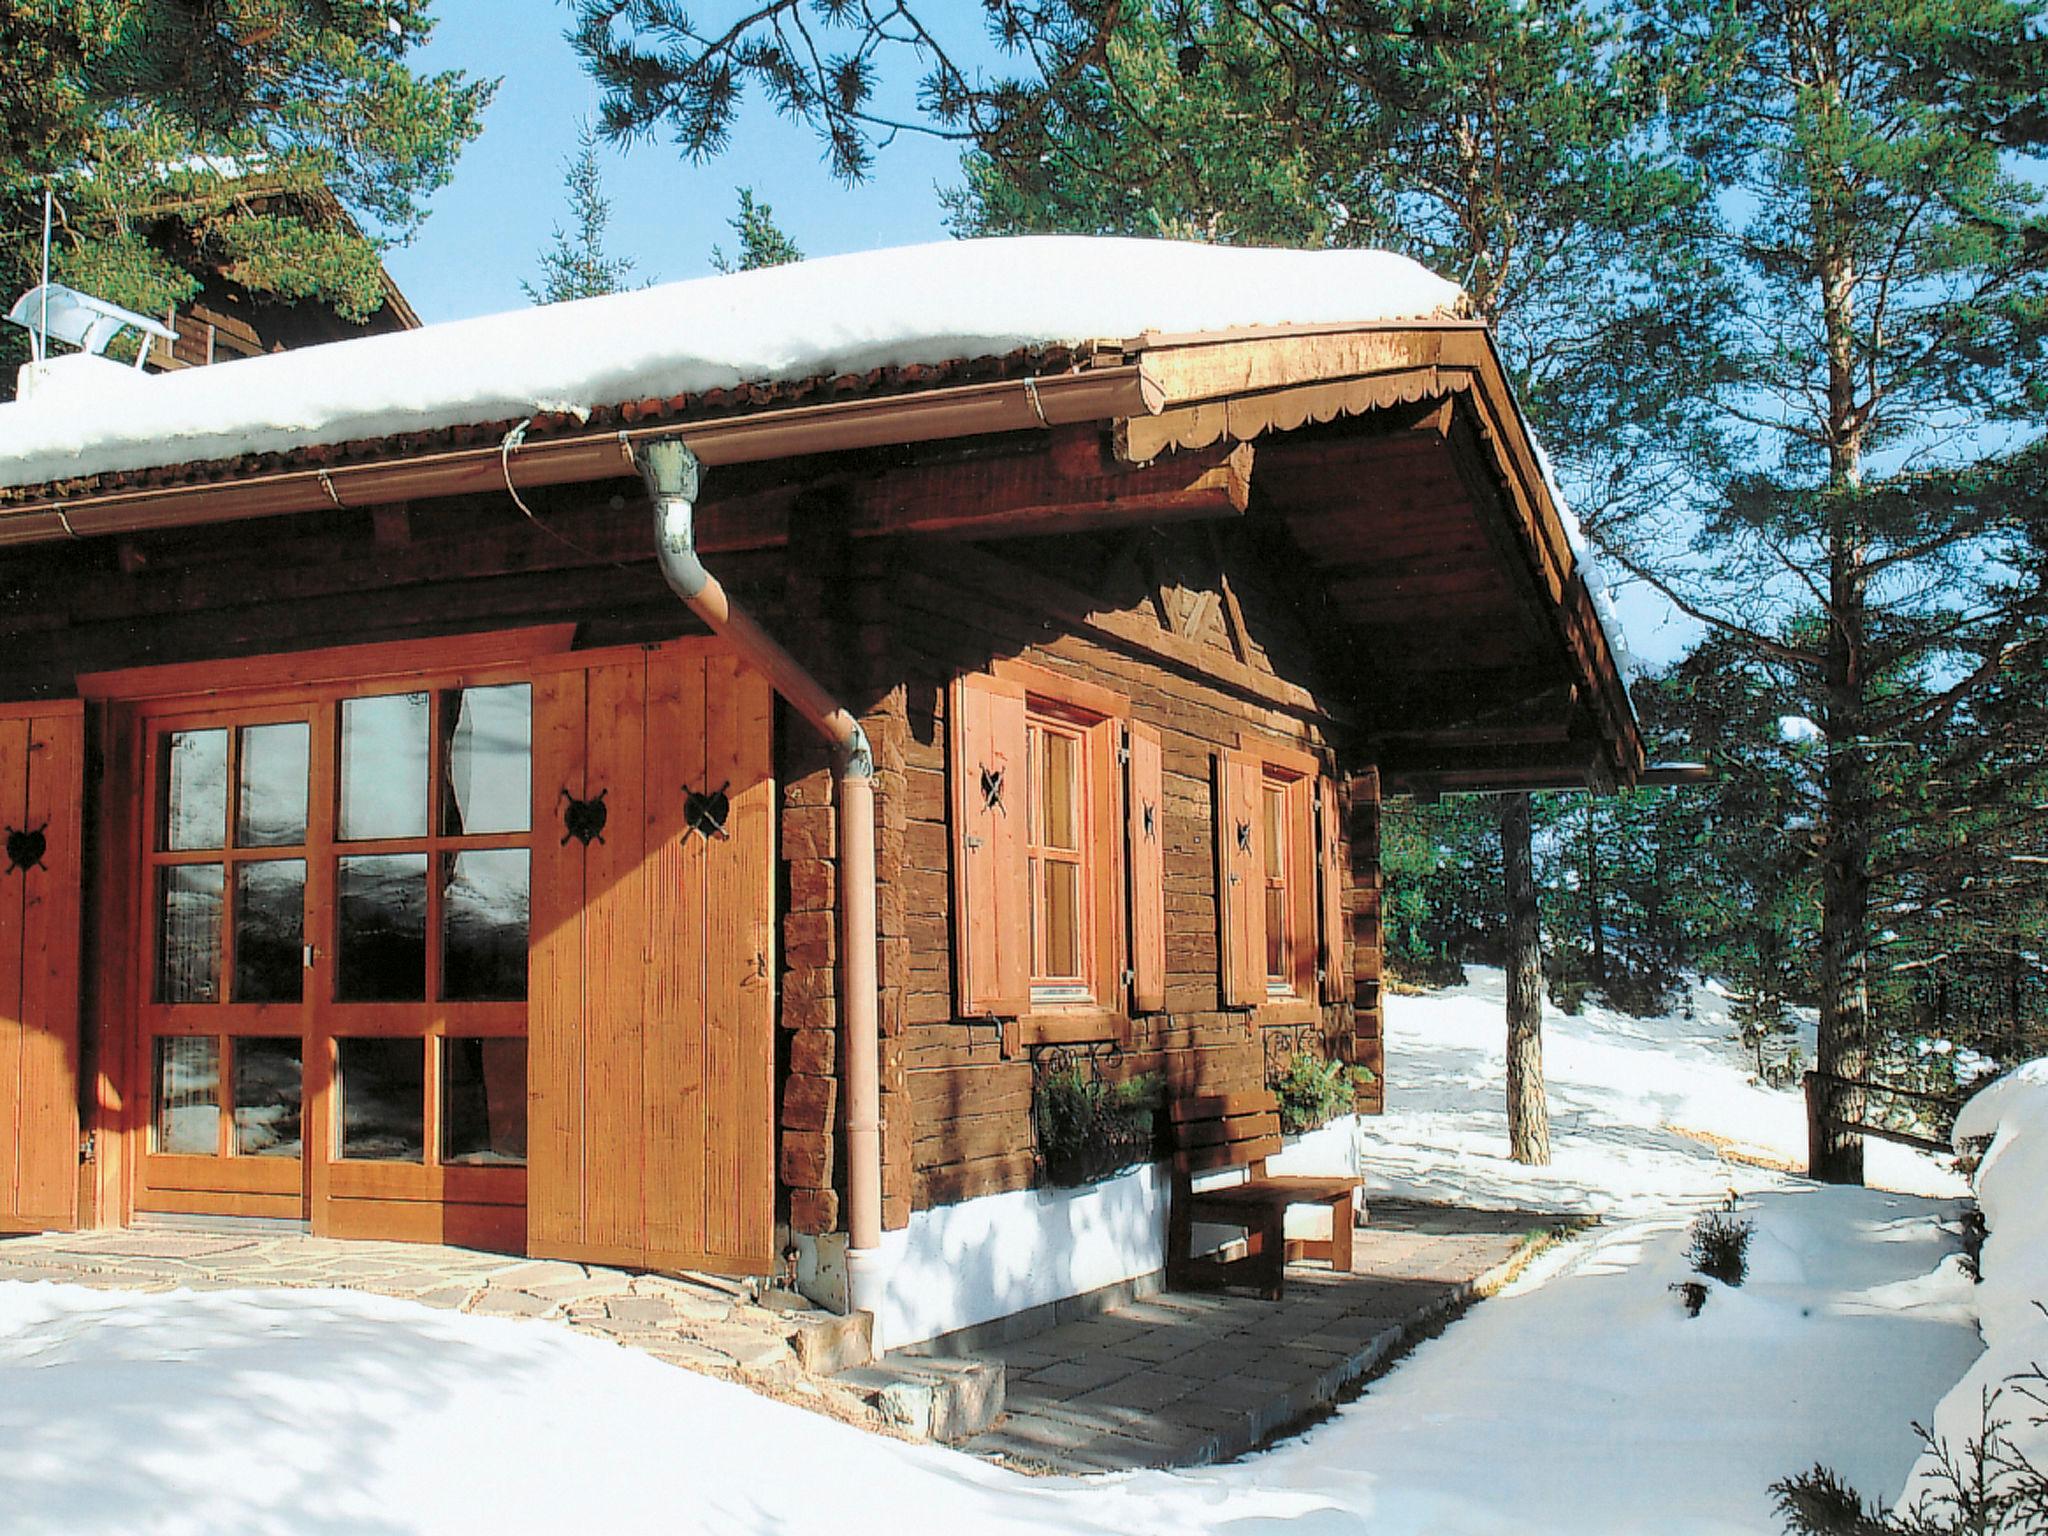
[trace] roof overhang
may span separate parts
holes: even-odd
[[[979,438],[1045,441],[1055,457],[1088,429],[1107,434],[1106,462],[1062,465],[1068,523],[1011,479],[992,473],[986,494],[924,503],[899,484],[854,533],[946,532],[975,537],[1244,513],[1251,455],[1258,454],[1260,502],[1282,519],[1317,587],[1316,617],[1351,635],[1348,688],[1391,788],[1476,790],[1610,785],[1635,781],[1644,758],[1618,658],[1588,589],[1585,570],[1489,335],[1478,323],[1432,320],[1161,335],[701,396],[623,402],[588,417],[546,416],[240,459],[107,475],[8,492],[0,505],[0,547],[544,486],[626,478],[636,442],[681,434],[708,466],[751,464]],[[705,505],[706,548],[776,543],[772,530],[721,528],[716,494]],[[1399,529],[1420,551],[1398,567],[1378,555],[1380,535]],[[1401,485],[1438,487],[1423,510],[1401,504]]]

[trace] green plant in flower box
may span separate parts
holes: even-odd
[[[1164,1082],[1158,1073],[1146,1073],[1116,1082],[1103,1080],[1085,1063],[1052,1070],[1041,1079],[1034,1092],[1034,1124],[1049,1183],[1068,1187],[1097,1180],[1151,1158],[1154,1149],[1156,1116]]]
[[[1306,1051],[1296,1051],[1290,1056],[1285,1071],[1271,1087],[1277,1099],[1282,1131],[1294,1135],[1318,1129],[1338,1114],[1351,1112],[1358,1092],[1377,1081],[1370,1068],[1348,1064],[1340,1060],[1326,1060]]]

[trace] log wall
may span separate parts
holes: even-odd
[[[1210,755],[1252,728],[1322,755],[1328,765],[1345,732],[1314,672],[1321,646],[1299,619],[1284,571],[1246,527],[1205,525],[975,544],[901,538],[848,539],[842,507],[826,494],[794,502],[786,547],[717,555],[712,562],[733,593],[863,718],[877,754],[885,1225],[903,1227],[913,1208],[1028,1186],[1034,1178],[1028,1054],[1005,1050],[997,1024],[959,1018],[954,1007],[946,766],[946,688],[952,677],[1008,656],[1110,687],[1163,736],[1168,973],[1164,1012],[1135,1022],[1126,1069],[1163,1071],[1177,1090],[1257,1085],[1264,1049],[1249,1012],[1220,1007]],[[114,541],[40,547],[0,555],[0,700],[68,697],[79,672],[574,620],[578,646],[668,639],[695,629],[650,562],[637,484],[530,494],[544,529],[494,497],[310,514]],[[777,1041],[778,1209],[801,1232],[839,1230],[844,1198],[834,789],[825,748],[785,710],[778,710],[780,982]],[[1318,1010],[1329,1048],[1379,1069],[1377,778],[1341,754],[1334,762],[1353,793],[1347,824],[1354,998]]]

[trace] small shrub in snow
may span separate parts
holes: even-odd
[[[1707,1287],[1699,1281],[1673,1282],[1670,1289],[1679,1295],[1689,1317],[1696,1318],[1701,1314],[1709,1293]]]
[[[1988,1227],[1981,1209],[1973,1206],[1963,1212],[1959,1224],[1963,1249],[1961,1257],[1962,1268],[1972,1281],[1981,1283],[1981,1252],[1988,1234]]]
[[[1857,1491],[1823,1465],[1771,1485],[1786,1536],[2035,1536],[2048,1530],[2048,1475],[2015,1446],[2009,1432],[2011,1420],[1998,1409],[2004,1388],[1984,1393],[1979,1431],[1959,1449],[1915,1424],[1935,1465],[1929,1485],[1903,1513],[1888,1513],[1866,1504]],[[2048,1379],[2038,1369],[2008,1382],[2018,1394],[2048,1409],[2033,1382],[2048,1387]]]
[[[1739,1219],[1724,1210],[1702,1213],[1693,1223],[1688,1256],[1693,1270],[1730,1286],[1740,1286],[1746,1277],[1747,1267],[1746,1251],[1754,1230],[1753,1223]]]

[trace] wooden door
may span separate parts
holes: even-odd
[[[535,799],[556,805],[555,824],[534,840],[531,1147],[529,1252],[581,1260],[762,1273],[773,1268],[774,1019],[772,694],[765,680],[710,643],[680,642],[645,653],[552,670],[535,681]]]
[[[245,704],[153,705],[143,709],[145,813],[139,883],[142,988],[133,1071],[150,1109],[137,1156],[136,1209],[191,1214],[309,1218],[316,1232],[518,1249],[523,1245],[528,870],[531,844],[530,684],[515,671],[502,667],[284,692]]]
[[[64,1229],[76,1225],[79,1155],[78,1088],[78,1007],[81,813],[83,771],[82,710],[76,703],[0,707],[0,936],[0,1232]]]

